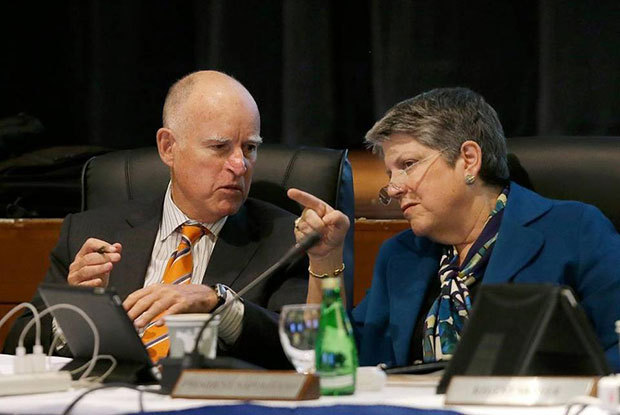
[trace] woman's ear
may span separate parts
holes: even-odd
[[[473,177],[477,177],[480,171],[482,163],[482,152],[481,148],[477,142],[470,140],[468,140],[462,143],[461,148],[460,154],[462,159],[464,163],[464,173]]]
[[[162,127],[157,131],[156,138],[158,150],[161,159],[168,167],[172,167],[174,159],[173,154],[173,148],[176,143],[176,139],[174,135],[173,131],[168,128]]]

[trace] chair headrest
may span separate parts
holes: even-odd
[[[301,213],[300,207],[285,195],[288,188],[295,187],[309,192],[346,213],[353,213],[351,168],[347,158],[347,151],[313,147],[292,147],[264,144],[260,148],[249,196],[269,202],[297,214]],[[138,199],[150,199],[163,194],[169,181],[170,176],[167,166],[163,164],[155,147],[148,147],[136,149],[116,151],[92,158],[85,164],[82,176],[82,210]],[[342,196],[348,192],[351,197],[350,201]]]
[[[564,200],[575,200],[591,204],[599,208],[612,222],[616,228],[620,230],[620,137],[537,136],[535,137],[516,137],[507,139],[508,151],[516,156],[534,190],[545,197]],[[511,177],[522,185],[523,172],[517,172],[512,165],[511,170]]]

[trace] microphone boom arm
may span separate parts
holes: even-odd
[[[223,305],[213,312],[209,318],[204,323],[196,338],[194,347],[191,353],[192,361],[199,358],[198,348],[203,332],[214,317],[220,314],[230,306],[234,301],[239,299],[254,287],[270,276],[283,266],[286,265],[299,255],[304,253],[321,240],[321,235],[317,232],[312,232],[296,244],[285,253],[282,258],[275,263],[237,293],[231,291],[234,296],[233,301],[226,301]]]

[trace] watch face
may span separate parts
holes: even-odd
[[[218,299],[218,302],[216,306],[219,306],[226,302],[227,295],[227,291],[225,287],[221,284],[216,284],[214,288]]]

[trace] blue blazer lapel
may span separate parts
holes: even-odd
[[[483,283],[499,283],[511,281],[516,275],[521,270],[535,257],[544,245],[544,237],[542,233],[529,227],[528,224],[547,213],[552,205],[551,201],[540,196],[512,182],[511,187],[498,236],[491,258],[484,276]]]
[[[429,245],[426,239],[423,247],[411,243],[410,239],[413,234],[403,234],[409,236],[407,243],[413,251],[394,256],[390,259],[387,282],[390,291],[389,296],[389,330],[392,338],[393,350],[397,365],[407,365],[411,347],[411,340],[416,322],[422,306],[429,281],[437,275],[441,250],[441,246],[436,244]],[[421,242],[421,238],[417,238],[417,242]]]
[[[544,238],[540,232],[525,227],[505,217],[503,217],[500,232],[486,271],[484,276],[483,283],[500,283],[507,282],[513,279],[519,271],[531,261],[541,249],[544,243]]]

